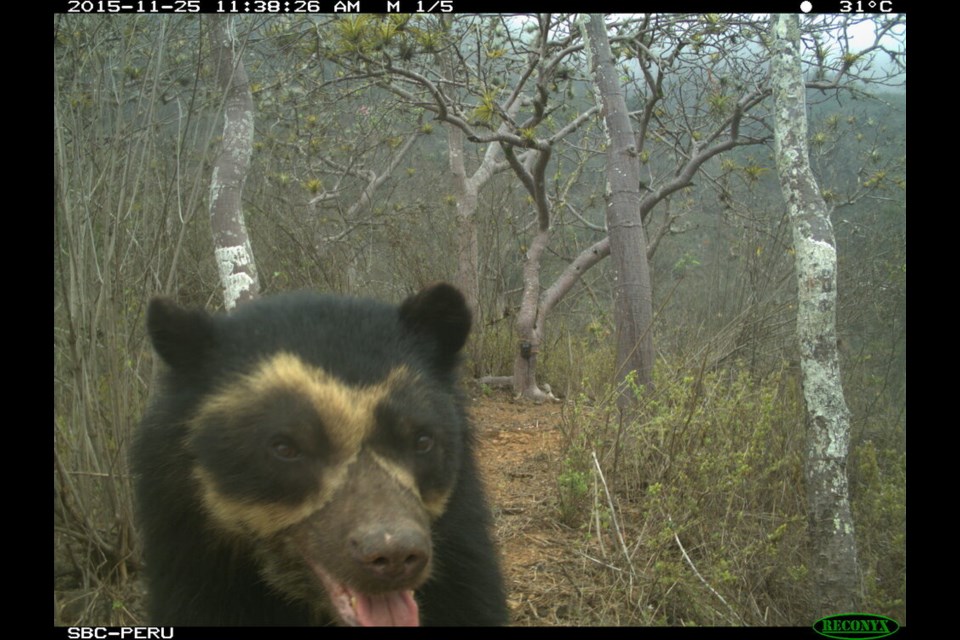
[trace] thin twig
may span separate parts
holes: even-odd
[[[596,476],[594,476],[594,490],[593,494],[594,498],[594,505],[593,510],[597,535],[597,542],[598,542],[601,554],[604,558],[607,555],[604,542],[604,538],[601,525],[599,501],[597,486],[598,482]]]
[[[629,552],[625,543],[620,526],[617,519],[616,509],[614,505],[604,476],[597,457],[595,451],[591,451],[592,457],[606,496],[611,515],[611,519],[619,541],[621,549],[625,558],[631,574],[634,575],[634,571]]]
[[[591,556],[579,550],[579,554],[586,559],[594,563],[616,572],[623,573],[624,571],[623,569],[610,564],[600,559]]]
[[[742,619],[723,597],[711,586],[699,572],[685,550],[676,533],[674,533],[674,538],[677,544],[680,549],[685,560],[691,568],[700,581],[727,607],[737,623],[741,625],[746,625]]]

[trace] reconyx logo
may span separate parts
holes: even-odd
[[[879,615],[863,613],[847,613],[828,616],[814,622],[813,629],[818,633],[829,638],[867,640],[887,637],[899,630],[900,626],[895,620]]]

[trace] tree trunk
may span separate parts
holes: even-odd
[[[216,63],[218,84],[224,96],[224,124],[221,148],[214,164],[211,178],[210,211],[215,254],[224,294],[225,308],[230,311],[237,304],[254,298],[260,293],[256,266],[242,211],[242,194],[251,159],[254,130],[252,97],[248,80],[236,40],[232,17],[211,15],[210,21],[210,35],[213,57]]]
[[[647,253],[647,243],[641,220],[639,184],[640,176],[639,160],[624,98],[602,15],[592,13],[586,23],[585,31],[592,57],[592,68],[605,119],[608,139],[607,162],[606,220],[610,242],[610,254],[614,267],[614,306],[617,334],[617,358],[616,381],[621,384],[634,371],[638,385],[651,385],[654,353],[651,331],[652,317],[652,291]],[[630,389],[623,384],[620,396],[621,408],[630,401]]]
[[[536,364],[543,333],[543,323],[544,318],[540,312],[539,298],[540,292],[540,266],[543,253],[549,243],[550,232],[548,224],[544,225],[542,219],[536,235],[535,235],[527,252],[523,270],[523,290],[520,307],[516,321],[517,333],[520,341],[514,363],[514,391],[516,395],[539,401],[547,399],[547,394],[539,388],[536,379]]]
[[[775,149],[781,187],[792,224],[798,289],[797,325],[808,427],[806,471],[809,527],[814,555],[810,562],[817,592],[815,617],[858,610],[860,600],[856,544],[849,500],[846,466],[849,443],[849,415],[841,386],[836,335],[836,244],[828,210],[809,165],[804,80],[801,65],[799,19],[797,15],[776,15],[771,19],[773,47],[771,78],[775,103]]]

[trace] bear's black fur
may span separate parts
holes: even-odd
[[[470,314],[459,291],[441,283],[405,300],[399,307],[361,299],[298,293],[260,299],[222,317],[186,310],[165,299],[155,299],[148,309],[148,331],[155,349],[166,366],[158,394],[144,418],[133,449],[139,519],[142,530],[152,625],[288,625],[351,624],[498,625],[508,621],[497,554],[489,534],[490,518],[474,459],[472,434],[457,387],[456,370],[470,327]]]

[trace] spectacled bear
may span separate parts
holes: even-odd
[[[170,625],[499,625],[507,622],[504,590],[486,504],[473,453],[473,437],[457,385],[458,357],[470,331],[471,317],[462,295],[450,285],[437,284],[405,300],[399,307],[369,300],[303,293],[262,298],[221,317],[183,308],[165,299],[153,299],[147,311],[148,336],[165,365],[159,392],[144,417],[133,448],[138,516],[142,532],[151,624]]]

